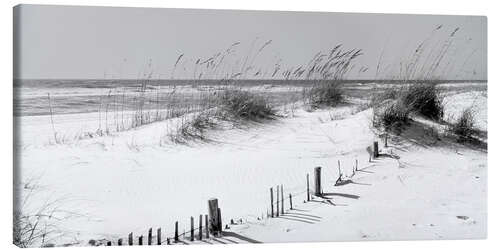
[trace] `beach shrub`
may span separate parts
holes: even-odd
[[[443,99],[439,89],[435,83],[424,82],[420,83],[411,84],[407,89],[401,96],[403,101],[405,105],[411,108],[413,112],[417,113],[425,117],[435,120],[439,120],[443,118],[444,111],[443,103]]]
[[[247,120],[271,119],[276,116],[276,111],[268,101],[266,98],[255,93],[249,91],[237,90],[226,90],[221,93],[220,98],[220,102],[222,109],[230,115],[235,118]]]
[[[408,112],[418,114],[427,118],[435,120],[440,120],[443,118],[444,112],[443,98],[440,91],[434,82],[420,82],[418,83],[414,83],[401,87],[389,88],[379,93],[375,94],[372,100],[372,106],[375,106],[388,100],[392,100],[398,103],[399,107],[404,107],[404,113]]]
[[[204,133],[209,129],[215,128],[217,125],[217,118],[215,114],[209,110],[205,111],[194,114],[191,118],[182,119],[178,128],[175,133],[169,135],[171,140],[176,143],[183,144],[190,140],[206,141],[207,139]]]
[[[370,105],[372,106],[376,106],[383,102],[387,100],[395,100],[401,97],[401,93],[405,91],[404,87],[395,87],[391,86],[387,88],[385,88],[381,91],[373,93],[373,94],[370,101],[371,101]]]
[[[337,81],[324,81],[326,82],[316,83],[309,89],[304,91],[306,102],[310,104],[311,106],[315,108],[323,106],[334,107],[343,102],[345,98],[344,92],[341,82]]]
[[[459,142],[463,142],[471,140],[475,132],[474,125],[475,127],[475,118],[473,110],[471,108],[467,108],[462,111],[459,117],[456,121],[449,124],[448,130],[458,137],[459,138],[457,138]]]
[[[397,133],[400,133],[409,120],[410,110],[404,103],[399,100],[395,101],[386,101],[385,103],[374,109],[374,119],[373,121],[375,126],[381,126],[387,131],[393,131]]]

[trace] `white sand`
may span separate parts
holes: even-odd
[[[381,158],[369,164],[366,149],[376,138],[371,127],[371,109],[356,114],[351,106],[330,110],[307,112],[299,109],[294,116],[264,124],[221,131],[217,130],[210,133],[211,143],[192,142],[189,146],[160,143],[177,121],[156,123],[113,135],[55,145],[50,143],[52,132],[49,116],[21,117],[21,139],[18,145],[23,180],[37,176],[42,187],[31,207],[46,199],[71,198],[62,204],[68,210],[86,214],[83,218],[67,219],[61,226],[70,231],[84,244],[90,239],[125,237],[130,232],[144,235],[149,227],[161,227],[171,237],[175,220],[181,224],[181,232],[188,227],[189,217],[198,215],[207,213],[207,199],[217,197],[222,210],[224,224],[232,218],[242,218],[246,223],[231,228],[235,232],[261,242],[435,239],[486,238],[486,202],[487,152],[456,145],[425,147],[404,140],[396,147],[393,143],[383,151],[397,155],[401,159]],[[284,184],[285,193],[300,194],[293,200],[299,209],[285,218],[257,220],[269,207],[269,188]],[[317,166],[323,166],[324,192],[356,195],[360,198],[331,196],[333,204],[319,202],[301,203],[305,198],[305,176]],[[96,113],[54,116],[55,128],[70,137],[75,134],[96,128]],[[486,96],[466,93],[448,97],[447,114],[455,113],[463,107],[449,104],[474,100],[480,111],[479,120],[480,128],[486,128]],[[336,187],[332,186],[338,176],[337,161],[341,160],[342,172],[350,174],[356,158],[365,172],[357,172],[352,181],[359,183]],[[468,216],[464,221],[455,216]]]

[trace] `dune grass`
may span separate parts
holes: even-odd
[[[343,90],[343,80],[355,67],[354,61],[363,54],[360,49],[346,49],[342,45],[338,45],[327,51],[320,51],[313,55],[311,59],[300,65],[285,65],[281,57],[272,57],[265,53],[273,45],[271,40],[260,42],[256,39],[247,53],[237,53],[242,42],[235,42],[228,47],[206,58],[195,57],[191,59],[184,52],[176,58],[169,80],[179,79],[177,75],[190,76],[189,83],[181,86],[162,86],[156,77],[156,73],[151,60],[146,63],[146,67],[138,75],[135,86],[129,85],[120,89],[108,89],[97,100],[98,126],[94,130],[82,132],[74,137],[74,141],[104,136],[141,127],[148,124],[185,116],[194,117],[188,114],[203,114],[192,123],[187,121],[179,128],[186,138],[197,138],[193,135],[189,136],[193,131],[199,134],[199,122],[209,116],[219,115],[216,117],[210,117],[210,122],[215,122],[219,119],[231,119],[235,121],[262,121],[277,117],[278,111],[287,111],[292,113],[301,96],[303,102],[313,108],[326,107],[333,107],[345,101],[345,94]],[[244,79],[260,80],[301,80],[307,82],[292,98],[285,98],[259,90],[248,90],[238,84]],[[54,144],[68,143],[68,136],[54,128]],[[265,58],[266,66],[258,64],[260,57]],[[49,99],[48,108],[52,110],[55,101]],[[215,108],[218,112],[206,112]],[[188,129],[189,124],[194,125],[193,129]]]
[[[441,24],[431,31],[431,35],[418,44],[411,54],[406,58],[402,58],[399,63],[398,74],[393,75],[390,79],[399,82],[399,86],[388,88],[380,93],[375,93],[372,99],[372,106],[379,111],[374,112],[374,120],[392,121],[379,123],[383,125],[385,129],[390,129],[393,124],[403,124],[414,115],[422,116],[422,117],[436,121],[442,121],[444,114],[444,110],[442,90],[438,86],[439,80],[449,73],[449,64],[456,61],[457,53],[450,53],[457,33],[461,28],[457,27],[447,34]],[[438,40],[434,43],[430,42],[435,38],[444,34],[444,40]],[[379,105],[382,103],[386,103],[387,99],[391,101],[393,105]],[[381,67],[381,58],[377,66],[377,76]],[[394,107],[399,107],[399,110],[395,111]],[[380,114],[382,117],[375,117]]]
[[[262,119],[271,119],[276,117],[277,113],[276,109],[270,103],[266,98],[262,96],[257,93],[252,92],[243,90],[237,90],[229,89],[220,94],[220,107],[232,117],[245,120],[258,121]]]
[[[470,107],[463,110],[460,115],[455,121],[451,122],[448,126],[448,131],[457,136],[457,142],[467,142],[472,140],[476,132],[475,127],[475,114],[472,108]]]

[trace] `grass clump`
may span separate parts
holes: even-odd
[[[458,142],[463,142],[470,141],[475,133],[475,115],[471,107],[463,110],[458,119],[454,122],[449,124],[448,130],[458,137]]]
[[[391,100],[399,102],[411,112],[433,120],[440,120],[443,118],[444,112],[443,98],[441,94],[441,90],[438,88],[436,83],[428,82],[419,82],[417,83],[412,83],[405,86],[393,88],[389,88],[375,96],[372,100],[372,104],[376,105],[387,100]]]
[[[226,90],[220,95],[220,100],[221,106],[226,113],[237,119],[250,120],[273,119],[276,115],[276,111],[268,101],[267,99],[255,93],[249,91],[237,90]]]
[[[427,118],[435,120],[442,120],[444,112],[443,99],[439,89],[435,83],[423,82],[425,83],[418,83],[410,85],[404,92],[401,96],[403,101],[406,106],[410,107],[412,111]]]
[[[326,81],[328,82],[323,82],[316,84],[310,89],[305,92],[305,97],[308,103],[313,107],[318,108],[316,107],[327,106],[332,107],[336,106],[344,101],[345,96],[344,90],[343,90],[340,82],[336,81]]]
[[[404,126],[408,123],[410,115],[410,110],[404,103],[399,100],[394,101],[387,101],[376,109],[374,111],[374,125],[378,127],[378,126],[382,126],[386,131],[394,131],[399,133],[403,130]]]
[[[376,95],[372,100],[372,105],[374,108],[374,124],[377,126],[381,125],[387,130],[395,130],[399,132],[404,128],[404,124],[408,122],[412,114],[416,114],[434,120],[442,120],[444,112],[443,98],[436,84],[431,82],[419,82],[397,88],[390,88]]]
[[[180,144],[184,144],[191,140],[207,141],[206,132],[207,130],[215,128],[217,125],[217,114],[209,111],[195,113],[191,119],[186,119],[181,121],[180,126],[176,129],[176,133],[170,134],[170,139],[174,142]]]
[[[219,104],[209,107],[204,110],[182,118],[174,133],[169,134],[171,142],[181,144],[185,144],[192,140],[206,142],[210,141],[205,133],[211,129],[223,127],[225,123],[233,124],[238,122],[253,121],[259,122],[265,119],[272,119],[277,116],[277,112],[265,97],[253,92],[233,89],[227,89],[216,94],[216,99],[212,100]]]

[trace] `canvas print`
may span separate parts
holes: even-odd
[[[150,245],[198,245],[293,242],[470,239],[484,239],[487,234],[487,18],[479,16],[260,11],[33,5],[14,6],[14,183],[13,234],[14,244],[20,247]]]

